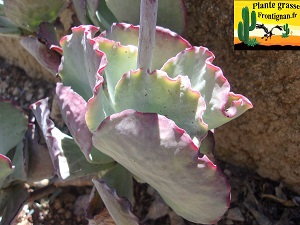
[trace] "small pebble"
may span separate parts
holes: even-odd
[[[70,219],[72,216],[72,212],[69,210],[68,209],[65,213],[65,217],[66,219]]]
[[[26,101],[30,102],[32,100],[33,94],[34,93],[30,93],[30,92],[26,94]]]
[[[65,209],[64,208],[60,208],[58,211],[59,214],[61,214],[65,213]]]
[[[62,204],[60,200],[61,199],[55,199],[54,203],[54,207],[57,211],[58,210],[61,208],[62,208]]]
[[[15,87],[12,93],[13,96],[18,96],[20,93],[21,92],[19,88],[17,87]]]
[[[233,209],[229,209],[226,218],[231,220],[234,221],[238,221],[242,222],[246,220],[244,218],[242,214],[242,213],[239,208],[231,208]]]

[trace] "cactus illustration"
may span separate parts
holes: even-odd
[[[251,12],[251,26],[249,26],[249,10],[247,6],[242,9],[242,16],[243,22],[241,21],[239,22],[238,27],[238,36],[239,40],[240,40],[246,44],[248,44],[249,40],[249,31],[251,31],[255,29],[256,23],[256,12],[254,11]]]
[[[287,24],[283,25],[283,28],[285,32],[282,34],[282,38],[287,38],[288,37],[290,32],[290,28],[288,28],[288,24],[286,23]]]

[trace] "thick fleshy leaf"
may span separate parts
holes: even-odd
[[[90,20],[87,17],[87,11],[86,0],[72,0],[72,2],[74,6],[77,16],[77,17],[79,20],[81,24],[90,24]]]
[[[137,65],[137,55],[138,51],[137,47],[131,46],[123,46],[113,41],[99,37],[101,38],[95,38],[96,43],[98,43],[100,50],[105,53],[108,61],[109,62],[104,71],[103,75],[107,86],[108,92],[112,102],[114,101],[114,95],[115,87],[117,83],[125,73],[132,69],[135,69]]]
[[[43,133],[45,139],[53,162],[54,168],[59,176],[63,179],[71,179],[92,173],[96,173],[102,170],[108,169],[114,166],[115,164],[111,158],[107,156],[106,157],[105,161],[102,162],[103,165],[95,165],[88,162],[72,138],[66,135],[57,129],[54,125],[53,121],[49,119],[50,112],[48,108],[47,99],[43,99],[32,105],[31,104],[31,109],[32,109],[36,117],[38,123]],[[106,156],[102,153],[98,154],[102,156]]]
[[[0,16],[0,35],[13,36],[20,36],[22,32],[17,26],[4,16]]]
[[[116,112],[113,108],[109,99],[108,92],[107,90],[104,90],[105,86],[103,77],[99,77],[98,81],[94,89],[94,94],[92,98],[88,101],[85,119],[88,127],[92,132],[95,131],[102,121],[107,117]]]
[[[113,187],[116,191],[118,195],[127,199],[128,199],[132,204],[134,200],[133,191],[133,181],[132,174],[125,168],[122,165],[118,164],[117,165],[106,173],[100,180],[105,182],[108,186]]]
[[[56,52],[47,48],[46,45],[42,44],[38,39],[37,37],[27,36],[21,38],[20,43],[38,62],[52,74],[55,76],[57,74],[59,65],[61,60],[61,56]]]
[[[59,43],[57,39],[57,34],[55,28],[53,24],[48,22],[42,22],[39,26],[37,32],[36,30],[36,34],[38,38],[40,41],[41,42],[46,45],[47,48],[50,49],[52,45],[58,46],[59,44]]]
[[[157,25],[160,26],[165,27],[179,34],[183,32],[186,25],[185,12],[185,8],[183,0],[164,0],[158,2]],[[121,1],[117,0],[106,0],[107,5],[108,7],[116,17],[119,22],[124,22],[132,24],[137,25],[139,24],[140,14],[140,0],[125,0]]]
[[[68,164],[70,173],[70,177],[67,179],[72,179],[86,176],[96,174],[101,171],[106,170],[108,170],[114,167],[115,167],[116,163],[115,161],[109,161],[108,163],[96,164],[89,163],[85,158],[80,149],[73,139],[70,137],[66,137],[61,140],[61,145]]]
[[[0,216],[2,216],[2,219],[0,223],[2,225],[11,225],[15,224],[14,221],[22,208],[26,202],[29,196],[29,193],[25,187],[24,184],[18,184],[11,187],[4,189],[0,190]]]
[[[11,182],[16,181],[16,180],[23,181],[25,182],[27,177],[28,162],[26,161],[27,157],[27,151],[25,148],[24,142],[22,140],[17,146],[15,149],[12,149],[14,155],[13,158],[12,163],[14,166],[14,172],[9,176],[5,182],[8,184]]]
[[[28,124],[28,120],[26,115],[22,112],[22,110],[10,102],[2,101],[0,99],[0,122],[1,120],[0,127],[0,154],[6,155],[8,151],[12,149],[14,147],[20,142],[21,142],[27,129]]]
[[[105,182],[103,181],[93,180],[95,186],[107,208],[110,214],[114,220],[117,225],[138,225],[139,223],[139,219],[133,214],[131,210],[131,206],[130,202],[126,199],[124,198],[120,198],[116,192],[116,191],[107,186]]]
[[[140,69],[135,71],[131,71],[122,77],[116,87],[115,100],[115,108],[117,112],[127,109],[133,109],[137,111],[144,112],[157,113],[163,115],[172,120],[180,127],[184,129],[192,136],[201,137],[207,132],[207,126],[203,122],[201,117],[205,109],[205,102],[198,92],[192,91],[190,87],[189,80],[187,77],[178,76],[176,79],[170,79],[164,71],[156,70],[152,73],[145,73]]]
[[[45,139],[53,164],[54,169],[56,174],[58,174],[61,178],[65,179],[70,175],[68,166],[66,164],[66,160],[59,142],[54,136],[53,134],[53,130],[55,130],[55,126],[53,122],[49,117],[50,115],[50,111],[48,107],[48,98],[40,100],[39,101],[31,105],[30,108],[33,112],[39,125],[40,129],[41,129]],[[63,137],[60,137],[60,139],[63,139],[64,135]]]
[[[113,158],[131,172],[131,173],[140,177],[156,189],[166,202],[176,213],[193,222],[206,224],[215,223],[222,216],[229,206],[230,193],[230,189],[224,176],[214,164],[205,156],[198,158],[198,147],[194,144],[189,135],[172,121],[161,115],[149,113],[142,113],[131,110],[127,110],[120,113],[114,114],[102,122],[98,129],[94,134],[93,139],[94,146]]]
[[[100,26],[101,30],[104,30],[109,29],[110,26],[115,22],[117,22],[117,20],[108,7],[107,8],[106,0],[87,0],[87,4],[88,14],[90,19],[94,25],[99,26]]]
[[[237,117],[250,108],[253,108],[251,102],[244,96],[235,94],[230,92],[230,84],[224,76],[220,68],[211,64],[215,57],[206,47],[192,47],[181,52],[175,57],[168,60],[162,68],[163,71],[167,72],[169,76],[173,78],[179,75],[187,75],[190,79],[192,89],[201,93],[206,103],[206,109],[203,115],[203,121],[207,124],[209,129],[213,129]]]
[[[4,182],[9,175],[13,173],[14,169],[14,166],[12,164],[10,159],[4,155],[0,154],[0,189],[1,189],[4,183]]]
[[[30,124],[26,135],[26,143],[25,147],[28,151],[28,159],[27,157],[28,164],[27,181],[30,182],[34,182],[39,181],[43,179],[49,179],[53,177],[54,177],[55,173],[49,151],[45,142],[44,141],[44,137],[40,136],[40,132],[38,130],[39,128],[34,124]]]
[[[88,128],[85,120],[86,106],[86,102],[80,95],[73,91],[70,87],[66,87],[61,84],[63,83],[57,83],[56,92],[61,113],[64,120],[69,129],[72,136],[78,145],[88,161],[92,163],[106,163],[111,162],[114,160],[104,154],[98,152],[93,150],[92,139],[92,134]],[[104,119],[105,117],[100,113],[106,113],[102,111],[98,111],[98,116]]]
[[[38,27],[41,22],[51,22],[55,20],[62,11],[66,5],[67,1],[65,0],[51,0],[53,1],[44,0],[34,1],[30,0],[4,0],[4,7],[5,15],[16,24],[23,29],[31,31],[35,31]]]
[[[60,44],[62,46],[63,54],[62,60],[61,64],[59,68],[59,74],[62,80],[62,83],[66,86],[71,86],[73,90],[83,97],[86,101],[91,98],[93,93],[93,89],[95,86],[98,73],[100,73],[107,64],[107,61],[105,56],[102,52],[98,50],[97,45],[93,45],[96,43],[91,39],[95,34],[98,30],[98,28],[91,26],[81,26],[72,28],[72,34],[64,37],[61,39]]]
[[[160,69],[166,61],[180,52],[187,48],[191,47],[190,43],[177,34],[167,29],[160,27],[156,27],[155,46],[154,53],[151,70]],[[134,26],[129,24],[121,23],[112,25],[111,29],[100,34],[102,37],[119,42],[123,45],[129,45],[138,46],[139,26]],[[136,69],[135,67],[130,69]]]

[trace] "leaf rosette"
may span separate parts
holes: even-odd
[[[71,34],[61,39],[60,43],[61,47],[53,47],[63,55],[59,70],[61,82],[57,84],[56,92],[62,115],[75,141],[79,145],[87,160],[92,163],[110,163],[112,159],[122,165],[136,178],[152,185],[176,213],[193,222],[200,223],[213,223],[220,219],[229,206],[230,188],[224,176],[208,157],[199,153],[199,148],[209,150],[213,145],[208,141],[203,141],[209,131],[239,116],[252,106],[251,102],[244,96],[230,92],[230,86],[221,69],[212,64],[214,56],[206,47],[195,47],[174,32],[160,27],[156,27],[155,45],[152,65],[150,69],[137,68],[139,26],[122,23],[114,25],[108,30],[95,37],[98,31],[97,27],[85,25],[73,28]]]

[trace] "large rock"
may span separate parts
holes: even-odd
[[[216,56],[215,64],[221,67],[225,75],[229,81],[234,92],[243,94],[249,98],[253,104],[254,108],[235,120],[217,129],[215,133],[216,143],[216,156],[221,159],[240,166],[251,168],[263,176],[278,181],[283,181],[292,189],[300,194],[300,65],[300,51],[233,51],[233,0],[186,0],[188,13],[188,27],[185,37],[194,45],[200,45],[208,47]]]

